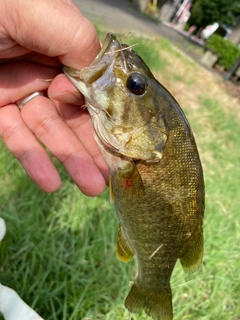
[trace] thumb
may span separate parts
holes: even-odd
[[[73,68],[81,69],[90,63],[96,56],[100,49],[100,44],[94,27],[90,21],[84,17],[71,1],[67,0],[40,0],[1,0],[0,12],[1,23],[11,39],[15,41],[15,43],[28,50],[33,51],[52,57],[58,57],[62,63]]]

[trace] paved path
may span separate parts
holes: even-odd
[[[133,7],[129,1],[125,0],[74,0],[74,1],[82,13],[94,23],[98,25],[98,24],[104,27],[110,31],[119,31],[122,33],[126,33],[132,31],[136,32],[140,34],[151,35],[158,34],[157,27],[156,23],[145,17]]]
[[[128,0],[74,0],[75,3],[84,15],[95,24],[103,27],[108,31],[121,33],[123,35],[133,31],[135,34],[147,37],[153,37],[157,35],[160,35],[168,39],[177,47],[195,60],[199,60],[200,58],[196,52],[195,47],[190,41],[170,27],[160,23],[155,22],[148,17],[139,12]]]
[[[170,27],[162,24],[154,22],[149,18],[140,13],[128,0],[73,0],[84,15],[95,24],[104,27],[108,31],[117,32],[123,34],[125,34],[131,31],[140,35],[149,37],[159,35],[169,39],[173,45],[177,47],[183,52],[197,62],[199,63],[202,55],[198,53],[194,44],[187,39],[184,35],[180,34]],[[237,88],[229,82],[226,85]],[[232,94],[239,98],[239,90],[236,94]],[[230,91],[231,87],[227,90]]]

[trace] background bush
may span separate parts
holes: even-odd
[[[213,52],[219,56],[218,64],[227,69],[227,70],[231,68],[236,61],[240,56],[240,49],[234,44],[218,35],[214,34],[208,39],[208,40],[206,44],[206,49],[213,51]]]

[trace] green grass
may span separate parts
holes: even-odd
[[[141,56],[143,60],[147,63],[150,69],[155,71],[156,72],[163,72],[167,64],[166,61],[162,60],[160,54],[159,56],[159,51],[158,46],[154,45],[154,44],[153,40],[149,39],[141,38],[131,38],[131,34],[124,42],[127,42],[128,45],[137,45],[132,49],[137,52],[139,56]]]
[[[126,320],[147,320],[145,315],[131,315],[124,307],[124,301],[129,289],[129,282],[134,280],[136,272],[135,260],[127,264],[122,263],[116,258],[115,249],[118,222],[113,208],[108,199],[108,191],[96,198],[87,198],[77,189],[61,166],[56,162],[63,180],[63,188],[52,194],[43,193],[33,184],[23,171],[20,165],[9,153],[1,142],[0,163],[0,216],[5,219],[7,226],[7,234],[0,247],[0,282],[15,289],[26,302],[30,305],[46,320]],[[163,78],[167,80],[172,92],[177,92],[177,99],[184,101],[183,108],[187,115],[196,136],[204,168],[206,185],[205,242],[205,251],[203,263],[199,271],[192,275],[185,275],[178,263],[174,271],[171,282],[173,294],[174,320],[190,320],[194,319],[209,320],[240,320],[240,251],[239,247],[240,239],[240,140],[239,111],[233,107],[236,102],[223,91],[220,79],[210,78],[215,91],[209,89],[210,83],[203,72],[196,64],[187,62],[186,58],[174,50],[169,42],[162,39],[147,42],[135,48],[140,54],[144,53],[144,59],[149,63],[154,59],[153,71],[160,73]],[[181,69],[171,68],[174,60],[185,68]],[[190,93],[186,90],[191,90],[192,98],[184,98]],[[185,86],[179,92],[179,85]],[[156,65],[162,65],[159,70]],[[134,43],[140,39],[133,39]]]

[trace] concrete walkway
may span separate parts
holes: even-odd
[[[186,54],[195,60],[200,60],[200,57],[197,52],[196,47],[184,34],[179,33],[170,26],[155,22],[150,18],[141,13],[127,0],[73,0],[83,14],[96,25],[98,25],[110,32],[117,32],[123,35],[132,32],[143,37],[153,37],[157,35],[163,36],[171,41],[171,43],[177,47]]]
[[[164,24],[155,22],[148,17],[142,14],[131,4],[129,0],[73,0],[83,14],[96,25],[103,27],[106,31],[117,32],[123,35],[129,32],[134,32],[134,34],[143,36],[144,37],[152,37],[159,35],[169,39],[173,45],[179,49],[185,54],[197,62],[201,65],[200,61],[202,56],[202,52],[184,33],[182,34],[173,29],[170,25],[164,25]],[[239,98],[239,87],[235,86],[230,82],[226,83],[227,89],[232,95]],[[218,74],[214,69],[209,69],[210,72],[214,72]]]
[[[74,0],[75,3],[83,14],[90,20],[95,24],[102,26],[110,31],[117,31],[123,33],[133,32],[136,33],[150,36],[154,35],[159,34],[159,32],[157,24],[145,17],[136,9],[134,7],[129,1],[125,0]]]

